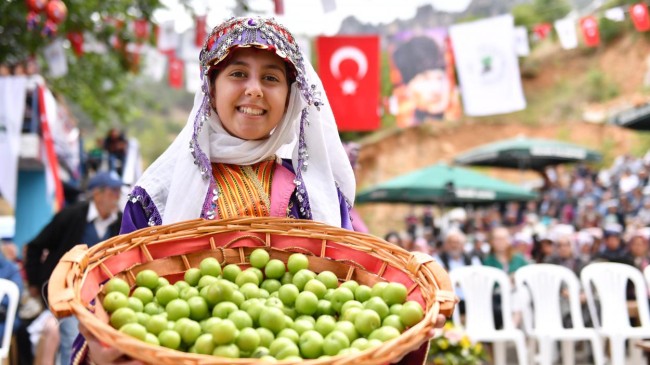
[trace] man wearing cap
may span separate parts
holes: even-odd
[[[33,296],[40,298],[42,293],[45,298],[47,294],[45,285],[56,265],[64,254],[78,244],[82,243],[91,246],[118,234],[121,223],[121,213],[118,208],[118,204],[123,183],[117,174],[113,172],[99,172],[90,179],[88,186],[90,197],[88,201],[83,201],[67,207],[57,213],[43,230],[27,246],[25,269],[29,285],[29,289]],[[71,319],[74,323],[74,317],[70,317],[60,322],[60,338],[61,342],[59,354],[62,364],[70,362],[72,342],[77,335],[77,323],[66,324],[66,320]]]

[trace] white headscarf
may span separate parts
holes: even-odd
[[[210,165],[196,160],[194,150],[200,149],[211,162],[247,165],[256,163],[275,155],[279,158],[291,158],[294,171],[301,174],[302,181],[297,178],[294,182],[299,190],[305,189],[308,202],[306,208],[310,210],[312,219],[335,226],[342,226],[337,188],[352,207],[356,187],[354,174],[340,139],[332,111],[319,78],[309,62],[304,62],[305,82],[310,85],[314,94],[321,94],[317,104],[312,100],[306,100],[304,92],[298,87],[298,80],[291,85],[288,108],[282,120],[267,140],[242,140],[227,133],[214,112],[204,116],[208,103],[208,95],[201,91],[196,92],[193,108],[185,126],[170,146],[144,173],[136,185],[144,189],[151,198],[160,214],[161,221],[156,223],[166,224],[200,217],[215,218],[213,197],[216,192]],[[301,150],[301,126],[306,150]],[[305,112],[307,117],[301,122],[301,117]],[[196,134],[196,145],[191,141]]]

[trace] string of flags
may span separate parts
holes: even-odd
[[[530,43],[546,39],[555,31],[562,49],[573,49],[582,44],[587,47],[597,47],[602,43],[599,22],[601,16],[611,21],[622,22],[629,16],[636,30],[642,32],[650,31],[650,17],[646,3],[637,3],[625,8],[621,7],[610,8],[601,13],[578,17],[572,14],[555,22],[538,24],[530,28],[514,27],[511,15],[486,19],[502,26],[503,31],[498,38],[504,37],[514,40],[492,46],[503,50],[503,58],[498,58],[465,48],[465,54],[479,57],[483,63],[475,70],[461,70],[460,59],[454,66],[459,76],[463,105],[466,115],[489,115],[525,109],[525,100],[518,87],[519,73],[516,69],[509,81],[501,84],[504,89],[499,92],[487,89],[478,94],[476,77],[469,75],[479,69],[484,70],[480,76],[484,79],[502,68],[509,72],[517,64],[506,54],[511,48],[514,52],[513,57],[530,55]],[[193,93],[199,90],[200,70],[197,55],[207,34],[206,15],[195,16],[194,27],[182,33],[176,33],[173,20],[154,25],[145,19],[137,19],[127,22],[117,19],[104,19],[104,25],[132,34],[131,41],[125,43],[124,39],[114,35],[108,46],[125,53],[133,66],[133,70],[160,83],[166,76],[170,87],[180,89]],[[107,53],[107,46],[93,38],[90,33],[69,32],[66,36],[76,57],[83,57],[84,52]],[[61,77],[67,72],[67,62],[61,37],[57,37],[45,51],[51,77]],[[449,28],[451,35],[455,34],[457,39],[469,39],[463,42],[451,40],[449,47],[454,49],[452,57],[461,58],[463,49],[473,39],[485,41],[485,37],[475,37],[471,35],[479,22],[464,30],[462,26],[468,23],[454,25]],[[490,103],[491,108],[486,108],[483,102],[470,107],[470,95],[503,95],[503,90],[515,90],[509,100],[517,100],[517,105],[498,106],[497,102]],[[336,0],[321,0],[324,12],[330,12],[336,9]],[[274,0],[276,14],[283,14],[285,10],[283,0]],[[304,38],[298,41],[305,54],[310,55],[309,42]],[[50,0],[51,4],[61,0]],[[482,96],[475,100],[487,99]],[[40,0],[27,0],[36,3]],[[476,49],[482,48],[477,44]]]

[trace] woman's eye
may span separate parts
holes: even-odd
[[[263,78],[268,81],[278,82],[280,81],[279,77],[272,75],[268,75]]]
[[[230,76],[238,78],[241,78],[246,76],[244,72],[239,71],[235,71],[230,73]]]

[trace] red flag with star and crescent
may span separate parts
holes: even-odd
[[[379,111],[380,89],[379,66],[379,36],[336,36],[334,37],[318,37],[317,42],[319,73],[330,105],[333,111],[339,131],[370,131],[378,129],[380,125]]]

